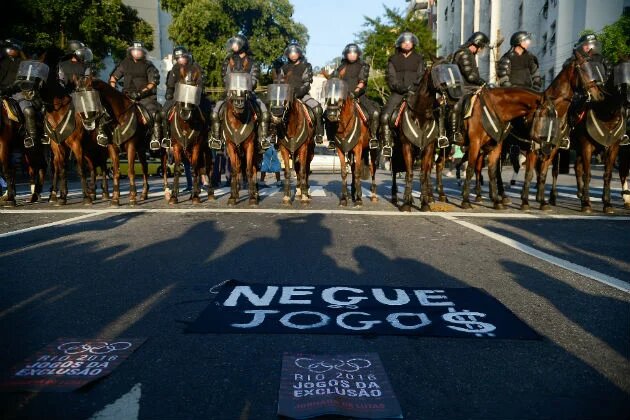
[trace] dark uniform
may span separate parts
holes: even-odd
[[[280,78],[292,87],[294,96],[312,109],[315,116],[315,140],[317,144],[323,143],[323,136],[324,132],[323,121],[323,110],[319,102],[309,95],[310,90],[313,79],[313,73],[312,66],[303,54],[302,48],[296,43],[290,43],[285,50],[284,55],[288,60],[280,69]],[[299,58],[293,62],[288,56],[293,53],[299,53]]]
[[[530,39],[531,35],[523,31],[519,31],[512,35],[510,42],[512,48],[502,56],[498,63],[497,74],[499,78],[499,85],[502,87],[508,87],[512,86],[530,88],[540,90],[542,86],[542,80],[539,71],[539,66],[537,58],[524,47],[526,41]],[[520,49],[521,53],[517,52],[517,47]]]
[[[166,85],[165,102],[162,109],[163,132],[164,136],[162,140],[162,147],[166,148],[170,147],[170,139],[171,135],[170,128],[170,124],[168,120],[168,114],[170,110],[175,104],[174,96],[176,85],[180,82],[182,66],[186,73],[191,72],[198,73],[203,75],[203,70],[199,64],[193,61],[192,55],[183,47],[179,46],[173,50],[173,59],[174,63],[172,68],[168,73],[166,79]],[[211,102],[202,94],[199,106],[203,114],[208,115],[211,110]],[[205,82],[203,76],[197,82],[197,86],[203,87]],[[179,61],[183,57],[187,58],[187,63],[182,65]]]
[[[151,150],[160,150],[161,130],[162,126],[161,113],[162,108],[157,99],[157,86],[159,85],[160,77],[158,69],[147,59],[147,52],[142,43],[135,40],[133,44],[128,50],[128,54],[114,70],[110,76],[110,84],[115,84],[118,80],[123,79],[123,92],[132,99],[139,102],[152,116],[154,125],[153,130],[153,135],[150,145]],[[138,59],[134,59],[130,53],[134,49],[143,51],[143,56]]]
[[[349,44],[344,48],[343,55],[343,59],[341,65],[333,72],[332,77],[336,77],[346,81],[351,90],[350,94],[354,96],[365,110],[370,120],[370,129],[371,135],[370,144],[370,148],[378,148],[378,142],[377,137],[379,125],[380,107],[371,100],[365,96],[367,88],[370,66],[365,62],[360,59],[361,52],[357,44]],[[350,62],[347,58],[348,53],[352,51],[357,53],[357,58],[354,62]],[[334,147],[334,142],[330,144]]]
[[[258,99],[253,91],[256,88],[260,74],[260,69],[258,64],[249,51],[249,45],[246,37],[242,35],[238,35],[228,40],[226,47],[230,54],[222,62],[222,77],[224,81],[224,85],[227,90],[228,78],[231,73],[247,73],[251,74],[252,90],[248,95],[253,99],[254,107],[258,121],[258,139],[263,150],[270,147],[268,131],[270,115],[266,107],[262,101]],[[211,135],[208,141],[211,148],[220,150],[223,139],[220,139],[222,111],[224,100],[218,101],[213,109],[211,117],[212,121],[212,130]],[[233,46],[237,46],[237,50],[232,49]]]
[[[483,32],[475,32],[469,38],[453,55],[451,62],[457,65],[464,79],[464,90],[469,93],[465,95],[454,105],[451,115],[451,122],[453,134],[453,142],[456,144],[463,144],[463,139],[460,130],[460,115],[462,105],[471,92],[486,84],[486,81],[480,77],[479,70],[475,59],[475,55],[489,44],[489,38]],[[476,47],[475,52],[471,51],[470,46]]]
[[[16,40],[9,39],[9,40],[4,41],[3,50],[0,56],[0,96],[9,96],[15,93],[17,88],[15,85],[16,78],[19,66],[23,58],[21,51],[21,44]],[[8,50],[13,50],[16,52],[13,56],[9,54]]]
[[[381,129],[383,136],[383,156],[391,156],[392,144],[392,137],[390,127],[390,120],[393,112],[407,95],[415,92],[418,88],[423,76],[425,69],[425,65],[422,56],[413,49],[417,46],[419,42],[416,36],[408,31],[399,36],[396,42],[396,52],[393,56],[389,58],[386,76],[388,85],[391,93],[381,113]],[[412,42],[413,48],[409,51],[404,51],[400,46],[406,42]]]

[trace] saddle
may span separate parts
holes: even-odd
[[[23,117],[18,103],[14,99],[9,97],[2,98],[2,104],[10,120],[19,123],[23,123]]]

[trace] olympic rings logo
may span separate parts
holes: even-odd
[[[127,342],[113,342],[115,343],[101,342],[83,343],[81,342],[67,342],[58,346],[57,349],[63,351],[65,354],[70,355],[85,353],[96,354],[105,354],[117,351],[125,350],[131,347],[133,343]]]
[[[345,361],[340,359],[322,360],[318,360],[311,358],[297,358],[295,361],[295,365],[312,373],[323,373],[334,369],[338,371],[352,373],[371,366],[371,362],[368,360],[360,358],[353,358]]]

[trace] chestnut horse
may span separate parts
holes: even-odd
[[[148,197],[148,171],[146,153],[148,142],[148,120],[136,103],[122,93],[103,81],[87,75],[81,79],[77,85],[78,90],[95,90],[100,93],[100,97],[106,107],[111,110],[114,128],[114,143],[108,145],[109,156],[112,162],[113,174],[113,192],[111,202],[112,207],[120,205],[120,165],[119,156],[121,149],[126,151],[128,162],[128,174],[130,187],[129,200],[130,205],[137,205],[137,191],[135,181],[135,161],[137,153],[142,168],[143,176],[143,189],[140,199],[145,201]]]
[[[171,141],[175,168],[179,168],[184,157],[190,162],[193,178],[193,185],[191,197],[192,204],[200,204],[200,178],[203,172],[210,177],[212,165],[212,159],[207,141],[209,130],[209,124],[200,106],[192,103],[176,102],[167,116],[171,129]],[[189,69],[181,65],[179,79],[192,86],[203,85],[201,68],[197,66]],[[180,170],[174,172],[172,194],[168,200],[169,204],[178,204]],[[208,199],[214,199],[214,192],[211,184],[208,193]],[[167,186],[167,176],[165,170],[164,181]]]
[[[334,141],[340,162],[342,185],[339,206],[347,206],[348,193],[347,188],[347,168],[346,159],[350,161],[352,177],[351,188],[351,197],[356,207],[361,207],[363,203],[362,196],[361,180],[363,172],[363,164],[368,163],[371,180],[370,198],[372,202],[377,202],[375,174],[376,174],[378,154],[377,149],[369,149],[370,131],[365,117],[358,114],[365,112],[358,109],[359,105],[357,101],[349,96],[335,104],[327,104],[326,111],[326,118],[332,124],[329,133],[329,141]],[[370,158],[368,162],[367,156],[368,152]]]

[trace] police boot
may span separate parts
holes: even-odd
[[[315,143],[319,145],[323,144],[323,137],[324,133],[323,118],[322,119],[323,111],[321,106],[317,106],[314,110],[315,118]]]
[[[569,137],[564,137],[559,140],[558,146],[560,149],[564,149],[568,150],[570,147],[570,141]],[[626,140],[629,137],[625,136]],[[622,141],[623,143],[623,139],[622,137]]]
[[[382,155],[385,157],[391,157],[393,150],[392,145],[393,147],[393,140],[391,130],[389,125],[389,121],[390,115],[387,113],[381,115],[380,127],[381,131],[381,137],[383,142],[382,149]]]
[[[110,139],[107,132],[108,126],[111,122],[111,119],[106,111],[101,117],[97,126],[97,130],[96,141],[98,145],[103,147],[107,147],[110,142]]]
[[[168,149],[172,146],[171,135],[171,129],[169,120],[165,117],[163,117],[162,124],[163,132],[163,136],[161,142],[161,147],[167,149]]]
[[[451,114],[451,127],[453,135],[452,143],[456,145],[462,146],[464,143],[464,139],[462,134],[460,130],[459,116],[457,111],[453,110]]]
[[[222,142],[220,136],[221,123],[217,115],[213,115],[212,122],[211,133],[208,142],[210,149],[217,150],[222,150]]]
[[[24,139],[24,148],[30,148],[34,147],[37,142],[40,142],[39,132],[36,117],[36,112],[33,107],[28,107],[23,110],[23,114],[25,118],[24,126],[25,126],[26,135]]]
[[[258,136],[260,143],[261,148],[263,151],[266,150],[271,147],[271,144],[268,133],[268,122],[263,120],[260,121],[258,128]]]
[[[371,137],[369,141],[369,149],[379,149],[379,141],[377,135],[379,127],[379,113],[375,112],[372,116],[370,122],[370,129]]]
[[[160,150],[160,143],[159,139],[161,138],[161,122],[154,122],[153,131],[153,135],[151,138],[150,142],[149,147],[151,151],[155,151]]]

